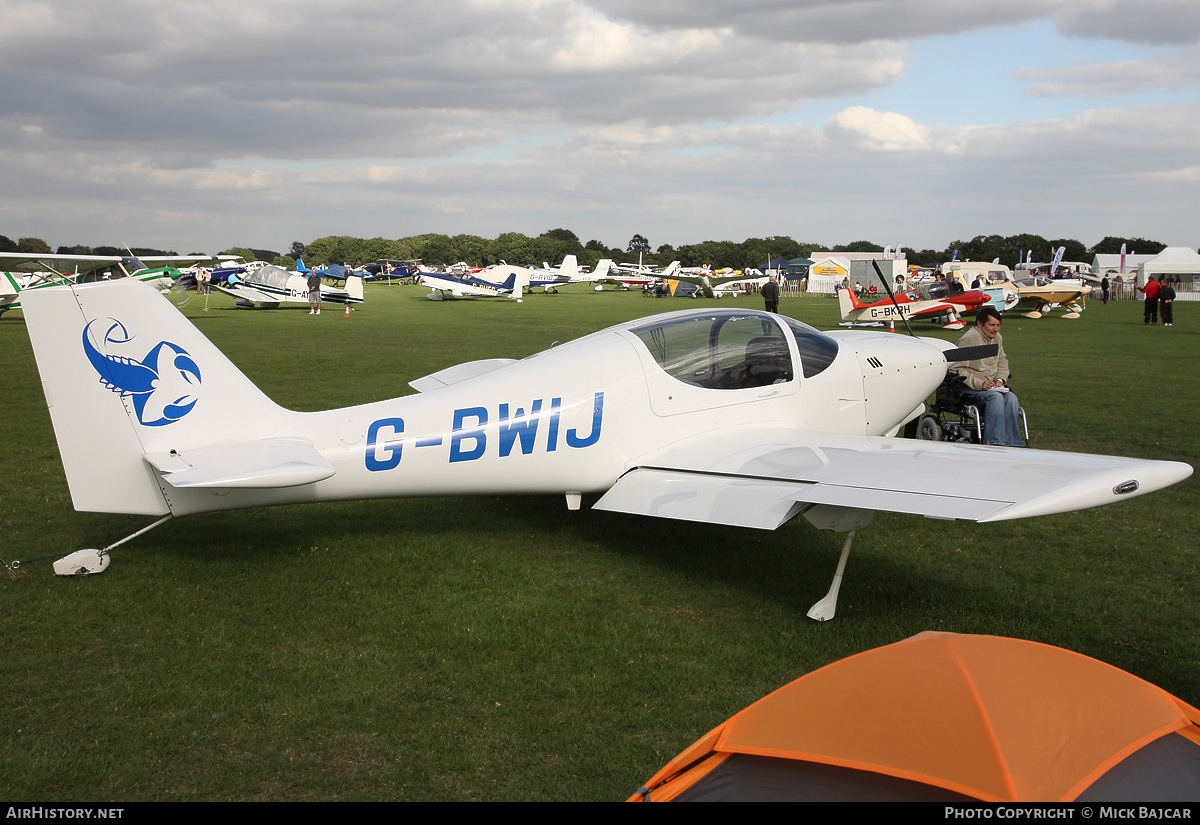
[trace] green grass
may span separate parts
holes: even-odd
[[[929,629],[1009,635],[1067,647],[1115,664],[1200,705],[1200,610],[1197,599],[1196,478],[1160,493],[1088,512],[984,526],[880,514],[855,543],[835,622],[815,625],[804,614],[828,587],[842,541],[799,520],[770,533],[569,510],[560,497],[448,498],[314,505],[193,516],[173,521],[113,552],[113,568],[98,578],[56,579],[47,561],[24,565],[27,579],[0,579],[0,676],[6,708],[0,728],[0,796],[13,801],[361,799],[409,800],[622,799],[685,746],[753,700],[818,666]],[[265,391],[285,406],[309,411],[407,394],[407,381],[465,360],[529,354],[624,319],[705,303],[578,291],[512,301],[427,302],[422,289],[378,286],[351,319],[296,310],[242,312],[218,295],[206,314],[193,296],[184,311]],[[1006,318],[1002,332],[1037,447],[1199,461],[1193,355],[1199,342],[1182,303],[1176,328],[1143,327],[1138,303],[1093,303],[1079,320]],[[6,560],[34,558],[112,542],[150,520],[73,512],[21,315],[0,319],[5,450],[0,460],[0,515]],[[837,322],[833,300],[784,298],[782,310],[824,329]]]

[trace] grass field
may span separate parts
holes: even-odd
[[[28,578],[3,580],[0,673],[5,711],[0,729],[0,797],[11,801],[246,800],[612,800],[625,798],[677,752],[740,708],[813,668],[929,629],[1014,636],[1070,648],[1114,664],[1200,705],[1200,606],[1198,602],[1196,476],[1165,491],[1099,510],[985,526],[882,514],[856,540],[835,622],[812,624],[804,613],[828,588],[842,540],[799,519],[768,533],[588,511],[568,512],[561,497],[417,499],[288,507],[193,516],[173,521],[114,551],[112,568],[101,577],[55,578],[47,560],[22,566]],[[510,301],[427,302],[422,288],[373,286],[353,318],[295,310],[237,312],[223,295],[204,313],[193,294],[184,312],[266,392],[284,406],[311,411],[408,394],[407,381],[465,360],[525,355],[625,319],[706,303],[584,291]],[[1191,304],[1180,304],[1175,328],[1143,327],[1138,303],[1091,303],[1080,320],[1005,318],[1002,333],[1037,447],[1199,462],[1196,324]],[[6,562],[103,546],[149,523],[150,519],[73,512],[21,314],[0,318],[5,449],[0,457],[0,525]],[[835,301],[785,297],[781,310],[826,330],[836,323]]]

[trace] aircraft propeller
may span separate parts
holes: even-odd
[[[986,344],[970,347],[951,348],[942,352],[948,363],[964,362],[992,357],[999,353],[999,344]],[[872,260],[872,264],[888,295],[909,332],[910,336],[917,337],[910,326],[906,317],[901,311],[888,281],[883,275],[876,261]]]
[[[908,322],[907,318],[901,310],[889,283],[887,278],[884,277],[876,261],[872,259],[872,265],[884,288],[896,309],[897,313],[901,318],[911,337],[917,337]]]

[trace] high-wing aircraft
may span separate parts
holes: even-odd
[[[529,270],[522,267],[511,267],[504,265],[496,268],[495,281],[489,275],[489,269],[473,275],[461,275],[421,272],[419,278],[421,284],[433,290],[426,296],[431,300],[442,300],[446,297],[509,297],[521,302],[524,288],[529,285]]]
[[[673,262],[661,277],[665,280],[676,280],[696,286],[703,297],[712,298],[726,294],[727,290],[720,290],[722,286],[736,283],[759,282],[765,282],[765,277],[760,280],[752,276],[748,278],[745,274],[738,274],[716,275],[704,268],[696,268],[682,269],[678,262]]]
[[[936,318],[944,316],[949,319],[941,326],[947,329],[962,329],[967,326],[960,315],[975,312],[990,300],[988,296],[979,291],[970,290],[950,295],[948,285],[944,282],[933,282],[920,285],[917,289],[896,293],[894,302],[890,297],[871,303],[861,303],[849,288],[838,288],[839,304],[843,320],[852,322],[869,321],[894,321],[898,318]],[[935,289],[940,284],[941,290]]]
[[[627,289],[632,286],[645,286],[667,278],[671,278],[680,270],[680,262],[676,261],[661,270],[641,263],[639,255],[639,264],[611,264],[605,278],[592,278],[599,283],[615,284],[621,289]],[[597,290],[602,289],[598,285]]]
[[[718,277],[737,276],[732,280],[724,280],[718,285],[713,288],[714,295],[719,298],[725,295],[736,295],[744,293],[751,287],[760,288],[769,281],[769,276],[756,268],[748,268],[742,271],[730,270],[717,273]],[[780,279],[781,287],[784,281]]]
[[[170,288],[180,277],[179,270],[166,264],[192,263],[213,260],[208,256],[201,255],[181,256],[136,256],[82,255],[58,253],[0,253],[0,293],[0,316],[7,310],[20,307],[20,291],[68,281],[84,282],[116,278],[136,278],[161,289]],[[165,264],[159,267],[152,268],[147,264]]]
[[[368,264],[362,268],[370,275],[363,280],[386,280],[390,286],[393,278],[402,283],[415,283],[417,269],[415,265],[420,263],[420,259],[407,259],[403,260],[389,259],[378,259],[372,263]]]
[[[283,304],[308,305],[307,278],[273,265],[245,272],[241,275],[230,275],[224,284],[212,284],[215,288],[234,297],[238,306],[251,308],[256,305],[263,308],[276,308]],[[362,304],[364,299],[362,280],[359,276],[350,275],[345,278],[345,289],[322,283],[320,290],[322,303],[335,303],[339,305]]]
[[[924,410],[923,401],[945,377],[948,360],[975,358],[985,346],[955,351],[948,342],[858,331],[821,332],[785,316],[738,309],[673,312],[621,324],[521,360],[495,359],[461,364],[411,382],[416,395],[323,412],[292,412],[270,401],[165,298],[134,280],[41,289],[30,294],[25,318],[76,510],[170,517],[221,510],[305,502],[434,495],[559,494],[576,510],[584,495],[598,495],[597,509],[771,530],[798,515],[847,537],[831,591],[808,614],[823,621],[832,618],[851,539],[881,510],[984,522],[1071,511],[1116,502],[1179,482],[1193,471],[1183,463],[889,438]],[[55,564],[64,575],[105,569],[109,548],[77,551]],[[983,476],[989,480],[983,487],[962,482]],[[237,420],[237,429],[210,425]]]

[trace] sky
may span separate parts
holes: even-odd
[[[235,246],[280,250],[327,235],[397,238],[420,234],[534,235],[559,227],[622,249],[638,233],[654,247],[778,235],[833,245],[859,240],[935,249],[978,235],[1029,233],[1093,244],[1111,234],[1197,248],[1200,238],[1200,2],[1189,0],[392,0],[94,0],[84,3],[0,0],[0,235],[41,238],[52,246],[116,244],[210,254]]]

